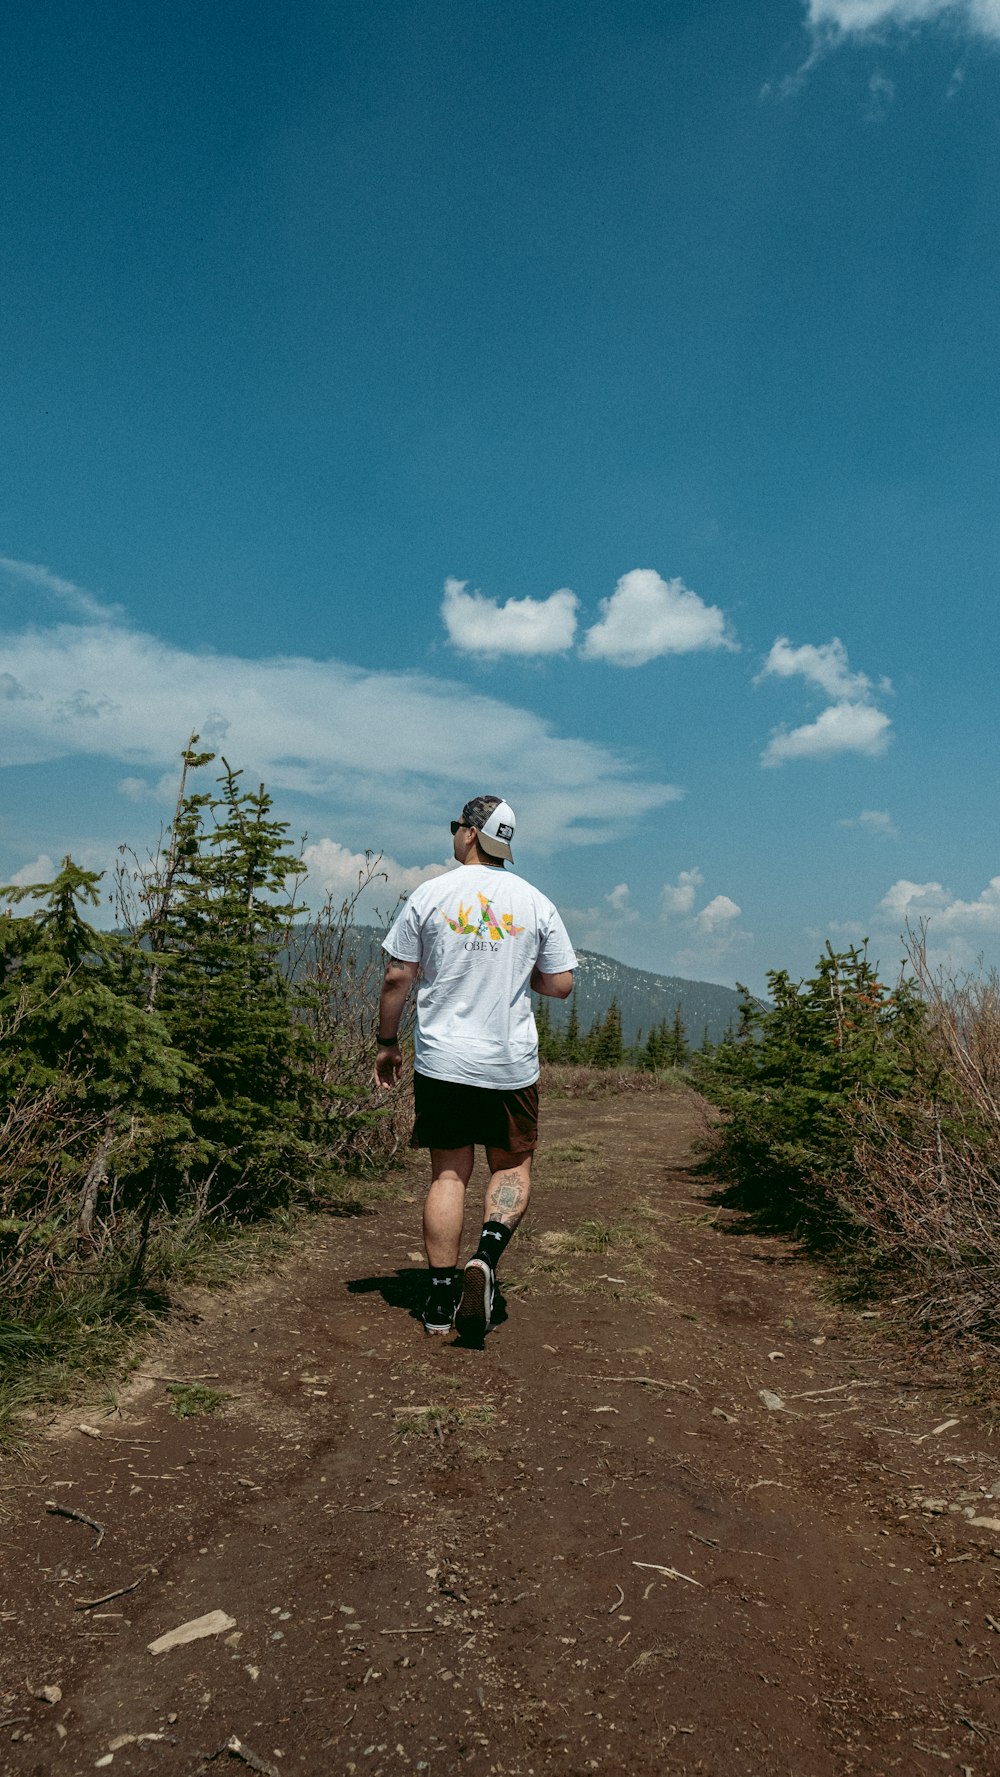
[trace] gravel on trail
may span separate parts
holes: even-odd
[[[500,1269],[506,1315],[478,1351],[422,1333],[419,1222],[423,1162],[416,1156],[370,1213],[311,1220],[281,1267],[226,1294],[196,1293],[117,1395],[59,1416],[0,1478],[0,1769],[17,1777],[92,1772],[382,1774],[699,1773],[707,1777],[833,1777],[845,1773],[988,1777],[1000,1770],[1000,1465],[989,1412],[881,1332],[878,1319],[830,1306],[821,1275],[786,1242],[750,1234],[692,1167],[703,1108],[679,1091],[546,1103],[533,1209]],[[187,1380],[222,1392],[215,1411],[178,1418],[176,1387]]]

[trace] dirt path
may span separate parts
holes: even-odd
[[[319,1223],[278,1276],[208,1301],[143,1366],[160,1377],[208,1377],[232,1397],[215,1417],[176,1420],[162,1382],[133,1381],[110,1416],[105,1403],[73,1416],[104,1435],[54,1434],[32,1468],[5,1464],[0,1769],[14,1773],[282,1771],[314,1774],[618,1772],[793,1777],[900,1772],[985,1777],[1000,1770],[1000,1459],[987,1420],[931,1376],[918,1377],[872,1321],[829,1309],[811,1272],[780,1244],[741,1234],[688,1170],[698,1108],[683,1095],[548,1105],[535,1211],[504,1261],[509,1317],[477,1352],[426,1337],[410,1312],[419,1301],[417,1173],[373,1214]],[[154,1656],[146,1645],[163,1632],[216,1609],[235,1619],[230,1631]],[[50,1499],[106,1525],[106,1536],[45,1510]],[[83,1611],[74,1607],[141,1579],[137,1589]],[[55,1703],[29,1695],[26,1684],[61,1688]]]

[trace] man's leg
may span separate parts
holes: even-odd
[[[531,1187],[531,1154],[518,1154],[502,1149],[486,1147],[490,1176],[484,1199],[484,1224],[476,1252],[465,1267],[463,1278],[463,1293],[455,1324],[467,1337],[486,1332],[490,1325],[496,1269],[506,1246],[528,1207]]]
[[[474,1146],[449,1150],[430,1149],[431,1182],[425,1202],[423,1217],[424,1244],[430,1270],[430,1289],[422,1316],[425,1330],[431,1333],[447,1333],[451,1328],[457,1297],[456,1279],[465,1208],[465,1191],[474,1166]]]
[[[474,1163],[474,1147],[470,1145],[452,1150],[430,1149],[431,1182],[425,1202],[423,1216],[424,1243],[429,1265],[435,1269],[457,1266],[464,1222],[466,1188],[471,1177]]]
[[[484,1220],[497,1222],[512,1234],[525,1214],[530,1198],[532,1153],[517,1155],[501,1149],[487,1147],[486,1153],[491,1175],[486,1190],[484,1202]]]

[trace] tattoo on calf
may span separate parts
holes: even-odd
[[[494,1189],[491,1195],[491,1204],[501,1210],[513,1210],[517,1208],[524,1193],[519,1185],[504,1185]]]

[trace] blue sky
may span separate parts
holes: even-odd
[[[448,820],[473,792],[502,792],[518,811],[517,863],[564,907],[575,940],[642,966],[761,987],[769,966],[808,970],[824,943],[865,936],[891,968],[906,919],[930,916],[933,953],[961,967],[1000,960],[995,710],[1000,441],[1000,0],[538,0],[531,7],[460,0],[68,8],[45,1],[0,23],[4,267],[0,610],[0,880],[32,880],[65,851],[100,869],[122,841],[152,843],[172,803],[176,755],[193,726],[271,786],[281,811],[309,840],[313,888],[348,886],[366,847],[385,852],[392,891],[408,888],[449,856]]]

